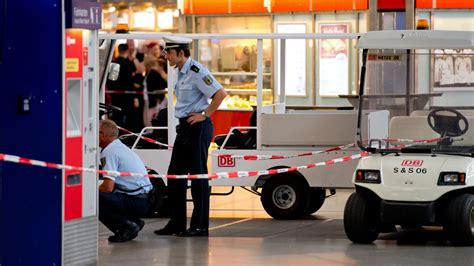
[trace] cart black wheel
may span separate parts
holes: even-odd
[[[306,216],[314,213],[320,209],[324,203],[326,198],[326,190],[323,188],[316,187],[312,187],[311,189],[310,187],[310,200],[305,212]]]
[[[149,201],[150,203],[148,211],[143,216],[144,218],[159,217],[169,217],[170,213],[169,208],[167,187],[164,183],[162,179],[156,178],[151,178],[150,181],[152,183],[153,187],[152,191],[149,192]],[[148,170],[148,174],[158,174],[153,170]]]
[[[357,243],[369,244],[376,240],[379,234],[378,223],[379,225],[377,208],[378,206],[378,199],[376,199],[367,193],[361,192],[354,192],[349,198],[346,203],[344,211],[344,227],[346,235],[352,242]]]
[[[448,238],[451,243],[455,246],[474,246],[474,195],[468,194],[462,194],[452,199],[447,208],[446,213],[446,220],[444,228],[447,233]]]
[[[301,177],[303,176],[293,173],[286,173],[284,174],[279,174],[275,175],[268,180],[263,187],[262,191],[261,200],[263,206],[266,212],[275,219],[294,219],[300,217],[304,214],[310,198],[309,187],[306,181]]]

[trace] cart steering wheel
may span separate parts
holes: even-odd
[[[114,112],[120,112],[122,111],[121,108],[114,106],[103,103],[99,103],[100,116],[101,118],[103,114],[107,115]]]
[[[457,110],[450,108],[436,108],[429,113],[427,118],[429,126],[436,132],[440,134],[444,137],[455,137],[460,136],[466,133],[469,128],[469,126],[467,118]],[[465,128],[461,128],[461,121],[463,122]]]

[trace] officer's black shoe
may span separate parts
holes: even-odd
[[[138,225],[140,232],[142,230],[145,224],[145,222],[144,221],[140,219],[136,224]]]
[[[113,243],[126,242],[132,240],[137,237],[138,233],[140,230],[139,226],[132,222],[124,229],[118,231],[115,235],[108,237],[108,241]]]
[[[178,234],[178,236],[185,237],[206,237],[209,235],[208,230],[209,229],[191,228],[187,230],[186,231],[181,233],[182,234]]]
[[[169,226],[165,226],[165,227],[158,230],[156,230],[153,232],[157,235],[174,235],[174,234],[178,235],[183,233],[184,232],[175,229]]]

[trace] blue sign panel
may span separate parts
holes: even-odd
[[[96,30],[101,29],[102,16],[101,15],[102,10],[101,7],[101,3],[95,1],[81,0],[71,0],[66,2],[66,28],[88,29],[92,30]]]

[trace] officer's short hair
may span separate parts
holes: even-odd
[[[119,135],[119,131],[117,125],[114,121],[107,119],[105,119],[100,121],[100,125],[99,130],[103,131],[103,132],[106,136],[113,137],[118,137]]]
[[[167,51],[174,50],[175,50],[177,54],[181,51],[183,51],[185,56],[186,57],[190,57],[191,53],[190,54],[190,49],[188,48],[174,47],[172,48],[167,48]]]

